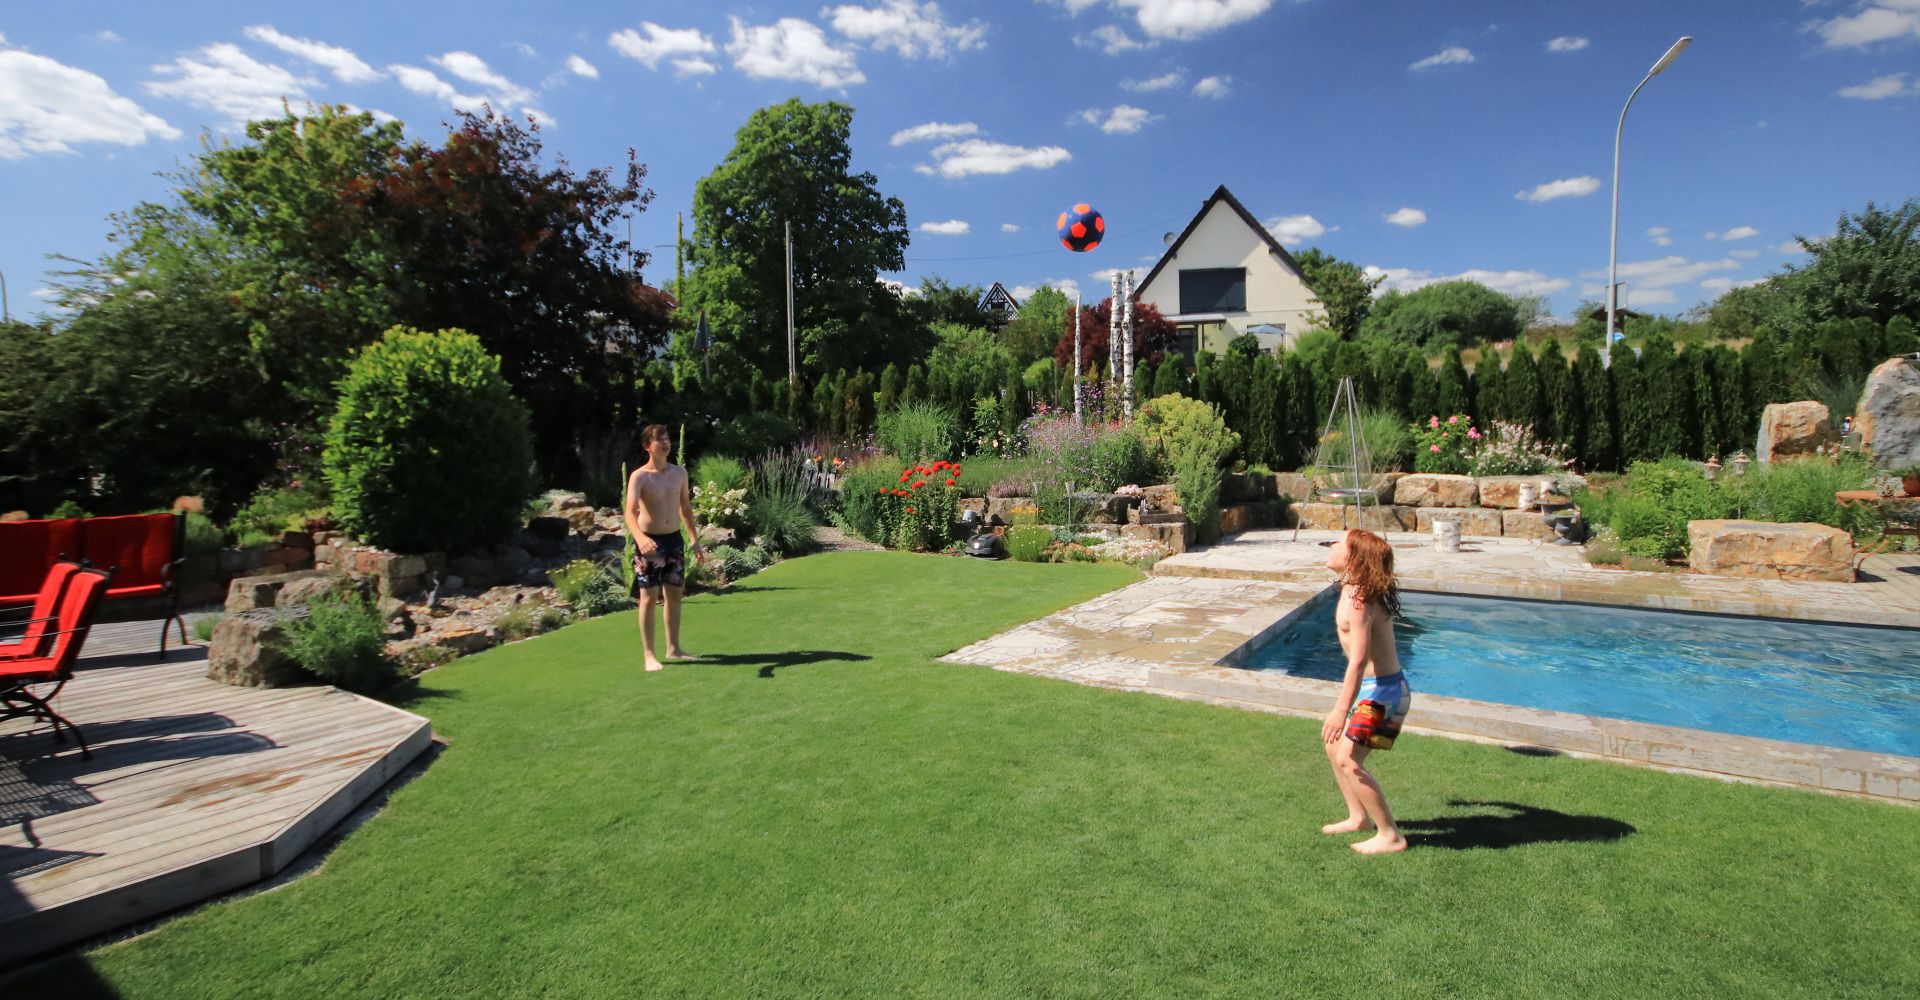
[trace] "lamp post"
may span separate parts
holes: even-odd
[[[1691,36],[1681,36],[1653,66],[1631,93],[1622,111],[1616,131],[1616,136],[1613,174],[1612,219],[1610,234],[1609,279],[1607,291],[1606,329],[1603,337],[1602,358],[1604,367],[1610,366],[1611,345],[1614,337],[1618,296],[1617,267],[1617,255],[1619,204],[1620,148],[1626,114],[1634,98],[1647,82],[1665,70],[1692,42]]]

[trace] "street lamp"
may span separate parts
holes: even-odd
[[[1618,296],[1617,265],[1620,153],[1620,146],[1626,114],[1634,98],[1646,83],[1666,69],[1692,42],[1691,36],[1681,36],[1653,66],[1631,93],[1622,111],[1616,133],[1613,179],[1612,212],[1606,323],[1602,351],[1603,367],[1610,366],[1611,345],[1614,337]]]

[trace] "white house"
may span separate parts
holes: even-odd
[[[1294,259],[1222,184],[1211,195],[1139,286],[1135,300],[1152,304],[1179,328],[1178,349],[1190,357],[1200,350],[1223,353],[1229,340],[1252,332],[1266,351],[1286,346],[1325,317],[1325,311]]]

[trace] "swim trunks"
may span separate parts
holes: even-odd
[[[1377,750],[1391,749],[1411,705],[1411,690],[1402,671],[1383,678],[1365,677],[1347,722],[1346,736],[1355,743]]]
[[[640,591],[662,586],[683,587],[685,544],[683,536],[678,532],[666,534],[646,533],[656,546],[652,554],[635,551],[633,563],[634,581],[631,593],[637,598]]]

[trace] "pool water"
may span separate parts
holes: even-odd
[[[1478,597],[1409,593],[1402,595],[1404,620],[1395,626],[1397,650],[1415,692],[1413,722],[1417,725],[1421,692],[1764,738],[1920,757],[1920,630],[1844,626]],[[1254,652],[1246,666],[1337,682],[1345,668],[1328,605]]]

